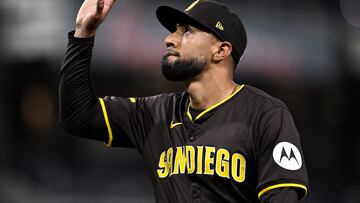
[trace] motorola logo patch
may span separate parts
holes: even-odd
[[[276,163],[283,168],[287,169],[288,170],[297,170],[301,168],[302,164],[302,160],[301,155],[297,147],[294,145],[288,142],[279,142],[275,147],[273,151],[273,158]]]

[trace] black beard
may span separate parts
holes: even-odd
[[[206,60],[201,61],[195,58],[192,58],[188,60],[184,60],[176,59],[174,63],[171,64],[167,59],[167,56],[163,56],[161,64],[162,72],[162,73],[167,80],[174,81],[186,81],[192,79],[201,73],[204,68],[206,64]]]

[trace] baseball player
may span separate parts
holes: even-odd
[[[171,33],[165,38],[166,52],[162,59],[161,67],[163,75],[170,81],[184,81],[185,91],[176,93],[136,98],[124,98],[115,96],[97,97],[92,84],[90,69],[95,32],[112,7],[114,0],[85,0],[78,13],[76,24],[76,30],[69,33],[69,43],[60,75],[60,124],[63,129],[77,136],[103,141],[107,146],[136,148],[145,162],[153,185],[156,202],[277,202],[288,203],[297,202],[307,194],[307,174],[298,132],[288,109],[283,102],[250,85],[236,84],[233,80],[233,72],[244,52],[247,42],[246,31],[239,17],[222,4],[208,0],[197,0],[182,11],[166,6],[161,6],[155,11],[159,22]]]

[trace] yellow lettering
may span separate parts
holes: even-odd
[[[235,181],[240,183],[245,181],[246,171],[246,160],[244,156],[239,153],[235,153],[231,155],[227,149],[218,149],[217,151],[215,147],[203,146],[199,146],[195,147],[190,145],[188,146],[183,146],[174,148],[170,148],[162,152],[159,159],[157,173],[159,178],[169,177],[174,174],[183,174],[187,172],[187,174],[191,174],[195,173],[201,175],[201,174],[212,175],[216,173],[219,177],[228,178],[232,177]],[[176,151],[174,155],[174,150]]]
[[[173,173],[173,166],[172,168],[173,164],[173,149],[171,148],[170,147],[167,151],[167,156],[166,160],[167,158],[167,163],[169,170],[169,175],[170,177]]]
[[[203,146],[197,146],[198,151],[197,154],[197,173],[195,174],[202,174],[202,167],[203,163],[202,165],[203,150]]]
[[[158,163],[159,169],[157,171],[159,178],[164,178],[168,175],[169,171],[168,172],[168,167],[165,156],[166,154],[165,150],[161,155],[159,161],[159,165]]]
[[[187,164],[187,173],[190,174],[194,173],[195,169],[195,150],[193,146],[186,146],[186,150]]]
[[[216,169],[215,167],[216,172],[220,177],[224,177],[229,178],[229,161],[230,157],[229,152],[225,149],[220,149],[217,151],[216,160]]]
[[[214,169],[210,167],[213,165],[214,161],[214,157],[212,155],[215,151],[215,147],[207,147],[206,145],[205,149],[206,147],[205,158],[205,165],[204,174],[211,175],[215,174],[214,173]]]
[[[183,153],[183,147],[177,147],[176,156],[175,155],[174,165],[174,169],[173,174],[179,174],[179,166],[180,168],[180,172],[181,174],[185,173],[185,169],[187,160],[186,157],[185,153]]]
[[[238,153],[234,153],[236,154],[233,154],[231,163],[232,167],[232,176],[234,180],[241,183],[242,182],[245,180],[245,175],[246,161],[244,157],[240,154]]]

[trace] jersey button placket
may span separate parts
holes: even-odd
[[[198,197],[199,196],[199,192],[196,190],[192,190],[192,196],[194,199]]]
[[[191,186],[191,193],[192,199],[196,199],[200,196],[200,192],[198,187],[194,182]]]
[[[190,137],[189,137],[191,142],[194,142],[196,138],[196,132],[198,127],[197,124],[193,123],[192,122],[189,126],[188,132]]]

